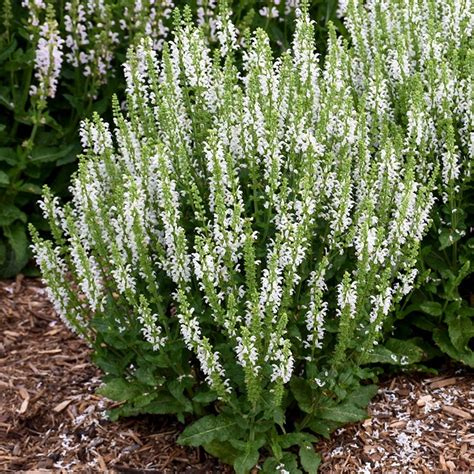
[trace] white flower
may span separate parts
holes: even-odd
[[[31,94],[37,96],[42,100],[46,100],[47,97],[54,98],[57,90],[58,80],[61,69],[63,57],[63,39],[60,37],[56,20],[48,16],[48,20],[39,27],[39,37],[35,55],[35,77],[39,84],[32,89]]]

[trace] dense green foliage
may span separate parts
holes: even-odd
[[[211,42],[217,42],[216,27],[219,17],[216,1],[189,2],[168,0],[135,2],[131,0],[92,0],[87,2],[54,0],[20,1],[3,0],[1,4],[0,43],[0,278],[12,276],[21,270],[29,259],[28,240],[25,230],[27,221],[45,228],[35,203],[41,192],[41,186],[47,182],[58,194],[65,195],[80,147],[77,131],[79,121],[90,116],[94,110],[111,118],[110,108],[112,92],[123,98],[123,78],[121,66],[128,46],[144,36],[152,38],[154,49],[160,50],[172,24],[172,8],[189,4]],[[293,28],[295,4],[283,1],[278,3],[249,0],[230,2],[240,38],[245,37],[245,31],[260,26],[268,28],[274,48],[285,48]],[[318,19],[317,33],[320,47],[325,45],[327,20],[335,18],[336,0],[315,0],[311,8],[314,18]],[[48,86],[41,92],[41,84]]]

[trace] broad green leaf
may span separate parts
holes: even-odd
[[[37,147],[33,150],[30,161],[38,163],[52,162],[64,157],[70,153],[76,146],[76,144],[71,144],[64,147]]]
[[[183,410],[188,412],[192,412],[193,408],[191,402],[184,394],[183,392],[190,384],[182,383],[187,381],[185,379],[181,382],[177,380],[173,380],[168,383],[167,386],[171,394],[175,399],[179,403],[181,404]]]
[[[263,465],[262,472],[265,474],[274,474],[278,472],[277,467],[280,463],[279,462],[276,458],[272,457],[268,457],[265,461]]]
[[[37,195],[41,195],[42,193],[42,188],[39,186],[35,184],[31,183],[25,183],[18,187],[18,191]]]
[[[370,402],[372,398],[376,395],[378,391],[378,387],[375,385],[365,385],[357,388],[357,389],[350,393],[346,400],[347,402],[355,405],[361,408],[366,408]]]
[[[70,94],[63,94],[63,96],[72,107],[77,110],[82,114],[84,107],[83,101],[80,98]]]
[[[139,366],[135,371],[134,375],[140,383],[154,387],[159,383],[154,373],[153,366]]]
[[[356,422],[365,419],[367,416],[367,411],[353,404],[349,403],[343,403],[333,407],[320,407],[317,413],[318,417],[324,420],[334,421],[340,423],[347,423]]]
[[[300,408],[303,412],[310,413],[312,410],[312,402],[313,404],[312,395],[312,390],[310,386],[309,382],[301,378],[293,378],[290,382],[291,391],[293,395],[297,401]]]
[[[419,309],[425,313],[430,315],[433,316],[441,316],[442,314],[442,307],[440,303],[439,302],[431,301],[425,301],[419,305]]]
[[[306,472],[312,474],[316,474],[318,470],[319,465],[321,461],[320,455],[315,451],[314,446],[310,443],[305,443],[300,446],[299,453],[300,461],[301,465]]]
[[[168,394],[164,393],[159,395],[155,395],[155,400],[144,406],[140,409],[140,413],[157,414],[175,414],[179,413],[183,411],[183,405]]]
[[[66,164],[73,163],[77,158],[81,151],[81,145],[77,142],[73,144],[72,144],[68,152],[61,158],[57,160],[56,165],[58,166],[62,166]]]
[[[0,170],[0,187],[4,187],[8,186],[10,182],[10,178],[9,177],[5,172]]]
[[[137,383],[133,384],[126,381],[122,378],[116,378],[109,381],[103,386],[98,389],[98,393],[105,397],[115,401],[126,401],[131,400],[141,394],[144,387],[143,385]]]
[[[191,425],[187,427],[179,437],[177,441],[182,445],[197,446],[209,443],[215,440],[222,441],[226,441],[234,437],[239,428],[239,420],[230,418],[224,415],[214,416],[216,415],[208,415],[201,418]]]
[[[318,418],[313,418],[308,422],[308,427],[315,433],[322,435],[324,438],[329,439],[332,432],[336,429],[341,426],[341,423],[335,421],[316,419]]]
[[[223,442],[215,440],[215,441],[210,442],[202,445],[206,452],[219,459],[225,463],[231,465],[233,465],[237,457],[240,454],[238,450],[232,446],[229,442],[225,441]]]
[[[203,404],[207,404],[212,402],[216,400],[218,395],[214,392],[210,391],[201,391],[203,392],[199,392],[191,399],[195,402]]]
[[[0,53],[0,64],[4,62],[15,50],[18,44],[15,38],[13,38],[9,45],[4,48]]]
[[[426,331],[432,332],[437,326],[433,319],[421,314],[417,314],[410,318],[409,321],[415,326]]]
[[[26,233],[25,225],[17,220],[17,221],[8,226],[3,228],[3,232],[6,239],[5,246],[5,257],[1,266],[0,267],[0,278],[9,278],[19,273],[28,262],[30,258],[30,252],[28,239]]]
[[[249,472],[258,462],[259,458],[259,449],[248,442],[245,448],[245,451],[236,458],[233,465],[236,472],[236,474],[245,474]]]
[[[438,239],[441,245],[440,244],[439,250],[443,250],[448,247],[452,245],[456,242],[460,240],[462,236],[462,234],[453,230],[443,229],[439,235]]]
[[[460,351],[465,351],[469,350],[468,346],[469,342],[474,336],[474,321],[471,317],[462,315],[460,310],[454,314],[450,313],[446,319],[448,326],[449,336],[454,347]]]
[[[313,435],[309,433],[301,432],[292,432],[294,433],[289,433],[278,436],[277,441],[279,445],[280,445],[282,449],[287,449],[292,446],[299,445],[306,443],[317,442],[317,438]]]
[[[453,359],[462,362],[472,368],[474,368],[474,352],[471,350],[461,351],[457,349],[452,343],[449,336],[448,330],[438,328],[433,331],[433,338],[435,342],[440,348],[444,352],[449,355]]]
[[[297,457],[294,453],[285,452],[280,460],[273,457],[267,458],[263,466],[262,472],[265,474],[274,474],[282,472],[282,468],[291,474],[300,474],[303,472],[298,468]]]
[[[384,345],[378,345],[374,347],[372,351],[367,357],[366,361],[370,363],[381,363],[393,365],[410,365],[422,361],[425,357],[425,352],[417,344],[415,339],[407,340],[402,340],[394,338],[391,338],[386,341]]]
[[[5,147],[0,147],[0,161],[3,161],[12,166],[15,166],[17,163],[17,156],[15,151],[13,148]]]

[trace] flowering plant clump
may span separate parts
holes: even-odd
[[[180,443],[202,447],[234,466],[237,472],[249,472],[265,454],[265,472],[315,472],[320,461],[312,446],[316,435],[327,436],[336,427],[365,417],[365,407],[377,387],[360,383],[375,378],[376,371],[366,364],[386,358],[407,365],[421,361],[424,353],[414,344],[392,338],[382,347],[385,330],[391,330],[389,312],[413,288],[420,242],[428,228],[441,166],[435,162],[436,151],[421,145],[419,135],[430,123],[430,115],[419,110],[424,102],[411,95],[405,98],[415,105],[404,110],[391,100],[389,85],[378,60],[374,60],[375,73],[365,69],[361,48],[347,46],[332,30],[323,67],[315,50],[313,24],[305,7],[298,17],[292,50],[274,58],[267,33],[259,29],[244,48],[234,41],[232,23],[221,23],[217,32],[221,49],[212,53],[201,30],[192,25],[188,15],[177,19],[174,39],[164,46],[160,60],[149,40],[130,49],[125,65],[127,114],[114,102],[114,131],[97,115],[81,124],[80,133],[84,152],[71,186],[72,202],[62,205],[46,187],[41,205],[54,239],[45,242],[33,228],[33,249],[55,308],[68,325],[93,346],[95,362],[105,371],[103,394],[123,403],[111,416],[174,413],[182,422],[194,420],[179,437]],[[355,31],[363,8],[352,3],[350,18]],[[424,88],[414,64],[411,77],[421,94]],[[440,22],[438,9],[430,9],[430,22]],[[380,11],[376,1],[369,5],[369,14]],[[242,72],[236,68],[236,57],[242,58]]]
[[[124,98],[122,65],[129,45],[138,43],[141,37],[148,38],[154,50],[160,51],[170,32],[173,8],[186,5],[190,7],[210,44],[216,46],[224,31],[231,27],[235,42],[244,43],[248,30],[262,25],[271,31],[271,44],[275,49],[287,48],[298,0],[268,1],[256,0],[241,2],[206,0],[187,1],[161,0],[70,0],[63,2],[47,0],[0,1],[0,278],[15,276],[31,260],[25,224],[32,222],[38,227],[46,227],[35,204],[43,184],[47,183],[58,195],[66,195],[71,173],[76,169],[76,156],[81,151],[76,129],[80,121],[91,116],[94,111],[111,118],[111,96],[116,92],[121,102]],[[337,0],[316,0],[310,9],[318,21],[318,48],[324,49],[328,20],[335,17]]]
[[[370,107],[378,107],[380,115],[386,107],[373,97],[379,82],[389,104],[388,112],[407,128],[408,136],[406,146],[414,156],[427,156],[427,161],[417,160],[417,167],[439,168],[433,226],[429,236],[423,244],[417,267],[419,288],[404,300],[395,313],[396,318],[402,320],[398,325],[400,334],[418,336],[421,345],[427,346],[426,332],[431,333],[438,348],[453,358],[474,367],[474,347],[471,342],[474,337],[474,301],[472,297],[474,264],[474,215],[472,211],[474,143],[474,111],[472,82],[474,9],[471,1],[433,1],[413,2],[407,7],[403,1],[372,1],[367,9],[352,1],[346,2],[342,9],[346,16],[346,26],[352,38],[352,84],[359,94],[366,94]]]

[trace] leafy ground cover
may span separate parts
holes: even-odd
[[[38,279],[20,279],[0,282],[0,414],[0,470],[14,470],[68,468],[132,473],[139,472],[230,472],[229,468],[208,457],[203,450],[178,446],[175,441],[182,429],[181,425],[164,416],[138,417],[110,423],[104,416],[104,411],[112,407],[112,403],[95,395],[94,391],[100,385],[100,372],[89,362],[89,349],[66,329],[54,313]],[[369,407],[370,416],[366,421],[341,428],[328,440],[321,440],[315,447],[322,455],[321,472],[396,472],[402,468],[414,472],[467,472],[474,469],[474,434],[471,429],[474,412],[474,374],[451,366],[437,376],[399,376],[383,382],[378,394]]]

